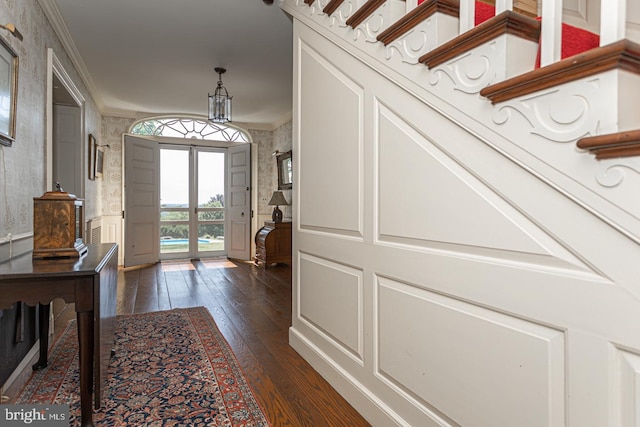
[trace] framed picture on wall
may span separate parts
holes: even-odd
[[[95,164],[97,145],[95,137],[91,134],[89,134],[88,141],[87,157],[88,159],[88,176],[89,180],[95,180]]]
[[[104,150],[102,147],[98,146],[96,148],[95,175],[95,178],[102,178],[103,174],[104,154]]]
[[[0,98],[2,101],[0,104],[0,144],[8,146],[11,146],[15,138],[18,77],[18,56],[4,40],[0,37]]]
[[[293,176],[292,165],[292,150],[287,151],[287,152],[277,155],[276,159],[277,163],[278,177],[278,190],[287,190],[292,189]]]

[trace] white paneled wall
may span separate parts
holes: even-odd
[[[499,128],[499,124],[481,121],[444,105],[465,98],[477,103],[477,95],[457,92],[448,99],[430,94],[423,97],[388,78],[388,70],[366,56],[296,19],[294,23],[294,183],[294,251],[293,318],[289,342],[374,425],[495,427],[548,426],[594,427],[628,425],[640,410],[636,380],[640,371],[640,292],[637,264],[640,245],[616,223],[617,207],[585,196],[581,184],[540,172],[549,168],[525,149],[537,150],[541,144],[560,146],[524,131],[515,137],[524,155],[517,157],[502,149],[505,137],[485,130]],[[592,177],[597,174],[596,160],[569,149],[564,158]],[[631,195],[629,186],[620,185],[616,190]],[[467,109],[493,108],[487,103]]]

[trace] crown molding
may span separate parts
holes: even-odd
[[[278,129],[278,128],[292,120],[293,116],[292,112],[289,112],[278,121],[274,122],[273,125],[273,130]]]
[[[60,41],[63,47],[88,91],[91,97],[98,107],[101,112],[104,108],[104,104],[94,84],[90,74],[86,67],[78,50],[67,28],[63,17],[54,0],[38,0],[39,4],[54,30]]]

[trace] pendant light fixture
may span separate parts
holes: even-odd
[[[226,69],[221,67],[216,67],[215,71],[219,76],[218,85],[213,95],[209,93],[208,98],[208,115],[209,121],[216,123],[225,123],[231,121],[231,102],[232,98],[228,93],[227,89],[223,85],[222,80],[222,76],[226,71]]]

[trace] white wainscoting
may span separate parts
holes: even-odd
[[[325,259],[308,254],[301,253],[299,258],[300,272],[297,304],[300,321],[305,323],[312,328],[325,339],[332,342],[341,350],[359,363],[363,365],[363,271]]]
[[[299,50],[299,55],[302,59],[299,72],[308,81],[312,81],[316,84],[305,84],[299,88],[298,98],[305,101],[305,108],[301,112],[300,120],[304,125],[302,138],[309,143],[300,147],[297,157],[305,166],[304,173],[296,183],[299,192],[300,226],[304,228],[316,229],[358,237],[362,237],[362,197],[363,191],[362,168],[363,119],[362,114],[364,98],[363,89],[350,78],[315,51],[302,43]],[[327,91],[327,87],[333,88]]]
[[[106,215],[101,217],[102,219],[102,229],[101,242],[106,243],[117,243],[119,247],[118,254],[118,265],[124,265],[123,224],[122,216]]]
[[[612,374],[615,379],[615,393],[613,394],[612,407],[614,408],[616,425],[625,426],[636,426],[640,420],[640,354],[629,352],[619,348],[615,348],[614,352],[617,363],[616,369]]]
[[[575,149],[575,144],[543,140],[526,126],[505,128],[504,121],[490,120],[500,109],[475,94],[452,89],[444,96],[448,84],[433,85],[426,67],[413,72],[423,90],[407,84],[383,63],[385,51],[381,46],[378,58],[362,52],[316,24],[322,18],[304,3],[294,18],[294,154],[295,158],[294,215],[293,316],[289,343],[374,425],[494,427],[532,426],[613,427],[637,413],[636,379],[640,370],[640,288],[638,264],[640,249],[632,230],[638,230],[637,186],[629,184],[636,174],[630,169],[623,183],[591,191],[603,164]],[[572,167],[565,169],[556,167],[558,161]]]
[[[564,426],[565,337],[562,331],[540,325],[387,278],[379,277],[377,290],[376,339],[377,376],[428,412],[446,415],[450,424],[487,426],[512,425],[536,427],[545,425]]]

